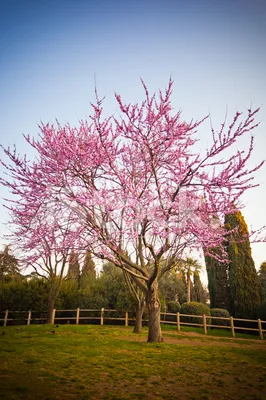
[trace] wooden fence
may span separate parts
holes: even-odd
[[[161,313],[161,323],[164,324],[175,325],[180,332],[182,326],[194,326],[203,328],[204,335],[208,333],[208,328],[230,329],[233,337],[235,337],[235,331],[251,331],[259,334],[260,338],[263,339],[266,332],[266,322],[259,319],[255,320],[232,318],[234,317],[227,318],[214,316],[198,315],[191,315],[176,313]],[[53,314],[52,323],[71,323],[78,324],[83,322],[87,323],[99,323],[100,325],[109,324],[113,321],[120,321],[126,326],[135,322],[134,312],[124,312],[115,310],[100,308],[102,309],[78,309],[62,310],[53,309]],[[46,319],[46,313],[40,313],[33,311],[0,311],[0,317],[2,313],[2,318],[0,318],[0,325],[2,321],[4,326],[10,325],[17,325],[24,322],[27,326],[33,323],[44,323]],[[186,318],[194,319],[199,322],[186,322]],[[221,319],[221,325],[216,323]],[[145,318],[142,322],[148,322]],[[226,323],[222,324],[223,320]]]

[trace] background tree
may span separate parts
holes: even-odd
[[[266,300],[266,262],[264,261],[260,266],[260,268],[258,274],[259,280],[261,287],[262,291],[261,294],[261,298],[264,300]]]
[[[175,267],[176,259],[182,259],[184,250],[192,252],[204,248],[207,255],[212,255],[212,248],[222,246],[224,238],[224,228],[213,224],[213,216],[220,218],[226,213],[234,212],[233,204],[237,204],[240,196],[248,189],[253,187],[253,174],[262,164],[252,169],[247,166],[253,147],[253,137],[248,151],[235,151],[232,147],[240,136],[246,135],[258,125],[254,121],[257,111],[248,110],[242,121],[238,111],[229,127],[225,122],[218,131],[212,128],[212,144],[205,152],[197,153],[195,132],[201,122],[182,122],[180,112],[174,113],[170,101],[172,90],[171,80],[165,91],[150,95],[144,83],[145,99],[139,104],[126,104],[116,95],[121,114],[119,118],[111,117],[103,118],[103,103],[97,95],[90,121],[82,121],[79,128],[73,128],[68,124],[63,127],[44,124],[40,127],[41,131],[37,139],[25,138],[38,154],[35,161],[31,162],[7,148],[3,150],[12,163],[2,163],[8,177],[0,180],[5,185],[17,196],[17,207],[13,204],[12,211],[17,217],[16,222],[21,225],[21,217],[25,223],[30,214],[21,215],[19,204],[23,203],[28,210],[33,207],[37,214],[36,203],[49,202],[49,206],[59,212],[61,222],[69,209],[73,212],[73,224],[77,229],[71,233],[75,239],[79,233],[79,251],[89,248],[93,255],[112,262],[114,266],[127,273],[142,292],[148,308],[149,322],[148,341],[162,341],[160,323],[160,302],[158,288],[159,281],[166,272]]]
[[[81,287],[85,287],[87,285],[91,285],[94,281],[96,278],[96,273],[95,264],[93,260],[91,252],[88,250],[87,249],[85,256],[83,266],[81,272]]]
[[[193,274],[193,284],[191,296],[193,302],[196,302],[206,304],[208,298],[208,294],[206,290],[205,290],[203,286],[200,278],[200,274],[198,269],[196,269]]]
[[[161,279],[159,283],[159,289],[162,297],[163,297],[167,310],[169,310],[168,304],[178,303],[182,304],[186,301],[187,297],[185,284],[182,279],[182,275],[178,271],[172,270],[166,273]]]
[[[105,290],[105,297],[108,302],[108,307],[111,308],[127,310],[135,310],[135,317],[134,333],[141,333],[142,329],[142,320],[145,308],[145,300],[142,293],[139,289],[131,279],[129,274],[128,274],[123,271],[115,269],[113,264],[109,262],[110,263],[105,263],[100,275],[99,279],[96,280],[97,285],[101,280],[104,284]]]
[[[229,267],[228,263],[222,262],[212,257],[205,255],[205,260],[206,268],[208,279],[208,287],[210,298],[210,308],[216,308],[230,310],[230,299],[229,276]],[[218,256],[219,257],[221,255],[219,249],[214,249]]]
[[[260,285],[251,252],[248,229],[245,221],[240,211],[236,211],[235,213],[225,215],[225,226],[228,231],[235,230],[228,235],[227,248],[229,262],[229,279],[231,303],[231,314],[235,317],[256,319],[257,310],[261,302],[260,295]]]
[[[58,309],[75,309],[79,307],[80,308],[90,308],[88,307],[83,307],[83,295],[82,290],[78,288],[78,282],[72,279],[63,279],[62,282],[58,295],[55,302],[55,308]]]
[[[191,277],[196,273],[200,273],[199,272],[202,268],[198,261],[193,259],[189,257],[187,257],[187,258],[178,262],[178,267],[177,267],[181,272],[183,275],[185,283],[186,282],[187,302],[188,304],[191,300],[191,291],[192,281]]]
[[[3,282],[7,279],[11,279],[20,275],[20,270],[19,268],[17,259],[11,254],[9,250],[9,246],[5,245],[7,246],[4,246],[4,250],[0,252],[0,281]]]
[[[135,307],[135,300],[132,296],[128,289],[127,284],[124,278],[122,270],[117,269],[110,263],[105,263],[103,267],[99,277],[96,281],[96,289],[101,287],[101,291],[105,300],[105,306],[106,308],[122,310],[133,310]]]
[[[77,284],[77,288],[79,289],[80,288],[81,280],[81,275],[79,261],[79,257],[77,253],[73,250],[71,250],[69,258],[68,265],[67,278],[70,279]]]

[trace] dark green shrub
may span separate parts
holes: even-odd
[[[8,309],[14,311],[25,311],[29,310],[36,311],[47,311],[48,299],[48,295],[49,289],[47,281],[43,279],[33,278],[29,280],[22,280],[18,281],[14,280],[0,286],[0,309]]]
[[[167,312],[170,313],[175,313],[180,312],[180,309],[181,307],[179,302],[172,301],[168,301],[167,304]]]
[[[264,321],[266,321],[266,301],[264,301],[260,306],[258,310],[258,318],[259,318]]]
[[[230,318],[230,313],[225,309],[218,308],[214,308],[210,310],[211,316],[214,317]],[[211,321],[211,325],[229,326],[230,325],[230,321],[228,320],[218,319],[212,318]]]
[[[192,302],[188,303],[183,303],[180,309],[180,314],[194,315],[198,315],[202,316],[204,313],[206,316],[210,316],[210,310],[208,306],[202,303],[195,302]],[[190,317],[185,316],[181,317],[181,322],[189,323],[193,324],[203,324],[203,318],[191,317]],[[210,318],[207,318],[207,324],[210,324]]]

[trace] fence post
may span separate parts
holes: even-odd
[[[6,310],[5,313],[4,322],[4,326],[8,325],[7,324],[8,316],[8,310]]]
[[[31,317],[31,310],[29,310],[27,322],[27,325],[30,325]]]
[[[263,339],[263,337],[262,324],[260,319],[258,319],[258,324],[260,339],[264,340]]]
[[[79,324],[80,308],[77,308],[76,315],[76,324]]]
[[[128,313],[126,310],[125,317],[125,326],[128,326]]]
[[[104,308],[102,308],[101,311],[101,315],[100,324],[103,325],[104,321]]]
[[[207,334],[207,329],[206,320],[206,316],[207,315],[203,314],[203,320],[204,334]]]
[[[230,322],[231,326],[232,336],[235,337],[234,322],[234,321],[233,317],[230,317]]]
[[[52,316],[52,318],[51,323],[54,324],[55,317],[56,309],[53,309]]]
[[[181,313],[177,312],[177,330],[180,331],[180,314]]]

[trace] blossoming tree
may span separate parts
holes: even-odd
[[[257,125],[254,118],[258,110],[248,110],[246,117],[237,112],[229,127],[224,123],[218,131],[211,129],[213,143],[205,152],[199,153],[195,150],[197,128],[204,121],[187,123],[182,121],[180,112],[175,113],[171,107],[172,81],[165,91],[150,95],[144,83],[145,99],[139,104],[124,104],[120,96],[115,95],[122,116],[103,118],[103,102],[97,95],[90,121],[81,121],[79,127],[43,124],[37,139],[25,138],[37,152],[37,159],[33,162],[20,157],[9,149],[4,149],[11,162],[3,165],[11,178],[2,179],[2,183],[10,188],[26,204],[25,219],[32,208],[38,214],[35,202],[46,202],[52,210],[56,208],[62,222],[67,209],[74,217],[74,224],[78,229],[79,249],[88,249],[96,256],[112,262],[114,266],[123,270],[143,293],[148,309],[149,326],[148,341],[159,343],[162,339],[160,324],[160,303],[158,293],[158,280],[180,260],[186,251],[205,249],[205,253],[212,255],[210,250],[221,245],[221,255],[225,229],[216,221],[225,214],[234,212],[240,201],[240,196],[248,189],[254,187],[253,174],[263,163],[250,170],[247,164],[253,149],[253,139],[251,135],[249,148],[245,151],[233,150],[233,145],[241,136],[250,134]],[[18,215],[16,204],[11,212]],[[18,217],[17,224],[21,223]]]
[[[14,246],[17,252],[17,257],[20,265],[26,269],[31,268],[39,276],[47,280],[49,289],[47,315],[47,323],[53,322],[53,310],[63,281],[70,278],[66,274],[66,268],[71,254],[71,250],[75,248],[76,239],[79,235],[78,227],[76,225],[70,210],[66,210],[63,219],[55,206],[51,211],[43,199],[35,197],[33,204],[28,202],[30,194],[27,187],[25,192],[22,187],[16,186],[16,190],[20,190],[22,195],[18,204],[12,204],[8,207],[11,213],[11,221],[10,219],[12,233],[9,237],[9,240],[14,243]]]

